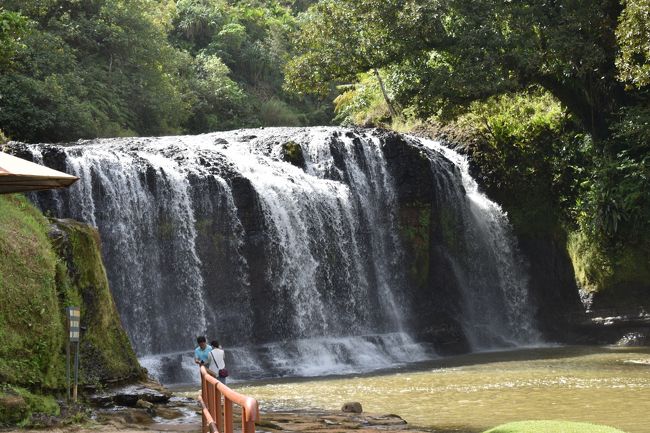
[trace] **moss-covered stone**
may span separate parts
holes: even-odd
[[[437,220],[443,244],[449,249],[449,251],[457,255],[462,254],[464,247],[462,238],[465,228],[461,225],[457,215],[450,207],[444,206],[438,209],[439,214]]]
[[[305,161],[303,153],[302,148],[299,144],[293,141],[288,141],[282,145],[282,156],[285,161],[290,163],[296,166],[301,168],[305,168]]]
[[[83,331],[80,347],[81,358],[80,360],[82,379],[88,383],[134,379],[140,378],[142,374],[136,356],[122,327],[109,287],[105,269],[101,258],[99,234],[96,229],[73,220],[56,220],[52,238],[56,249],[66,262],[70,284],[63,298],[70,299],[78,295],[82,299],[81,308],[81,324]]]
[[[410,258],[408,270],[412,281],[416,283],[419,287],[426,287],[428,283],[429,270],[430,264],[430,229],[431,207],[430,203],[423,203],[415,202],[400,208],[399,215],[400,227],[404,246],[407,251],[407,257]]]
[[[45,395],[31,392],[27,389],[20,387],[4,385],[0,390],[0,425],[17,425],[33,427],[38,427],[40,422],[34,421],[34,417],[39,419],[45,416],[57,416],[61,414],[61,409],[56,399],[51,395]]]
[[[0,390],[0,425],[8,425],[17,424],[24,420],[28,417],[29,407],[24,398],[11,389]]]
[[[618,247],[616,251],[606,252],[589,242],[586,236],[579,232],[572,232],[568,240],[568,250],[573,263],[577,281],[581,288],[586,291],[594,294],[594,308],[633,308],[650,305],[650,248],[646,245],[627,245]]]

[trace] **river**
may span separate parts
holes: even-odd
[[[604,347],[558,347],[550,348],[473,354],[436,360],[378,374],[303,380],[277,380],[233,385],[239,392],[256,397],[264,411],[321,409],[338,411],[344,401],[360,401],[365,412],[399,414],[412,426],[448,431],[479,432],[505,422],[530,419],[556,419],[587,422],[612,426],[629,433],[646,433],[650,431],[650,348]]]

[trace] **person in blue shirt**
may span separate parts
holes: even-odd
[[[197,339],[198,347],[195,348],[194,353],[194,360],[195,364],[200,365],[205,364],[206,366],[210,364],[210,360],[209,355],[213,348],[207,344],[205,336],[198,336]]]

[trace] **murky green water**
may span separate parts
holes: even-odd
[[[505,422],[529,419],[557,419],[588,422],[612,426],[630,433],[650,433],[650,348],[616,348],[570,347],[472,355],[450,358],[387,374],[319,380],[279,381],[235,386],[239,391],[258,398],[264,410],[301,409],[317,409],[338,410],[344,401],[360,401],[365,412],[392,413],[400,415],[413,425],[451,431],[481,431]]]

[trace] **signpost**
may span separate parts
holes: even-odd
[[[68,340],[66,354],[66,366],[67,388],[67,396],[70,401],[70,363],[71,343],[75,343],[74,374],[74,384],[72,398],[76,403],[77,399],[78,375],[79,353],[80,327],[80,307],[66,307],[66,312],[68,327]]]

